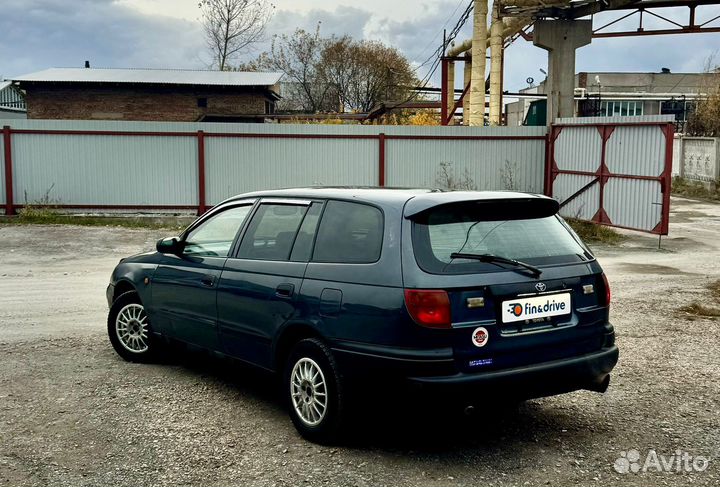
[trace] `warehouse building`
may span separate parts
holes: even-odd
[[[264,122],[267,115],[274,113],[281,73],[140,69],[99,69],[89,68],[54,68],[18,77],[13,80],[14,85],[25,93],[28,119],[108,120],[200,122]]]

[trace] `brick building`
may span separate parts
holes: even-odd
[[[278,84],[282,74],[275,73],[138,69],[53,68],[15,78],[12,82],[25,92],[28,119],[110,120],[208,122],[264,122],[267,115],[274,113],[275,102],[279,99]]]

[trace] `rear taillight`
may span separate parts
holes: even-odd
[[[611,291],[609,283],[605,273],[602,273],[603,283],[604,281],[605,293],[605,297],[606,301],[605,302],[606,306],[609,306],[611,301]]]
[[[423,290],[405,289],[405,302],[409,313],[415,322],[423,326],[431,328],[451,328],[450,300],[446,291],[438,290]]]

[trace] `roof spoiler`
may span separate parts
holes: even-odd
[[[549,217],[558,213],[560,204],[555,200],[546,196],[508,192],[504,193],[500,192],[487,193],[477,192],[451,192],[449,193],[430,193],[412,198],[405,206],[404,217],[413,220],[422,220],[428,213],[442,209],[452,213],[461,211],[464,215],[477,213],[479,219],[492,220],[528,219]]]

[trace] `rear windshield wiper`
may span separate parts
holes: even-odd
[[[451,259],[466,259],[477,260],[481,262],[496,263],[503,263],[520,267],[522,267],[532,272],[533,275],[537,278],[542,274],[542,270],[529,264],[516,260],[500,256],[489,254],[456,253],[453,253],[449,255]]]

